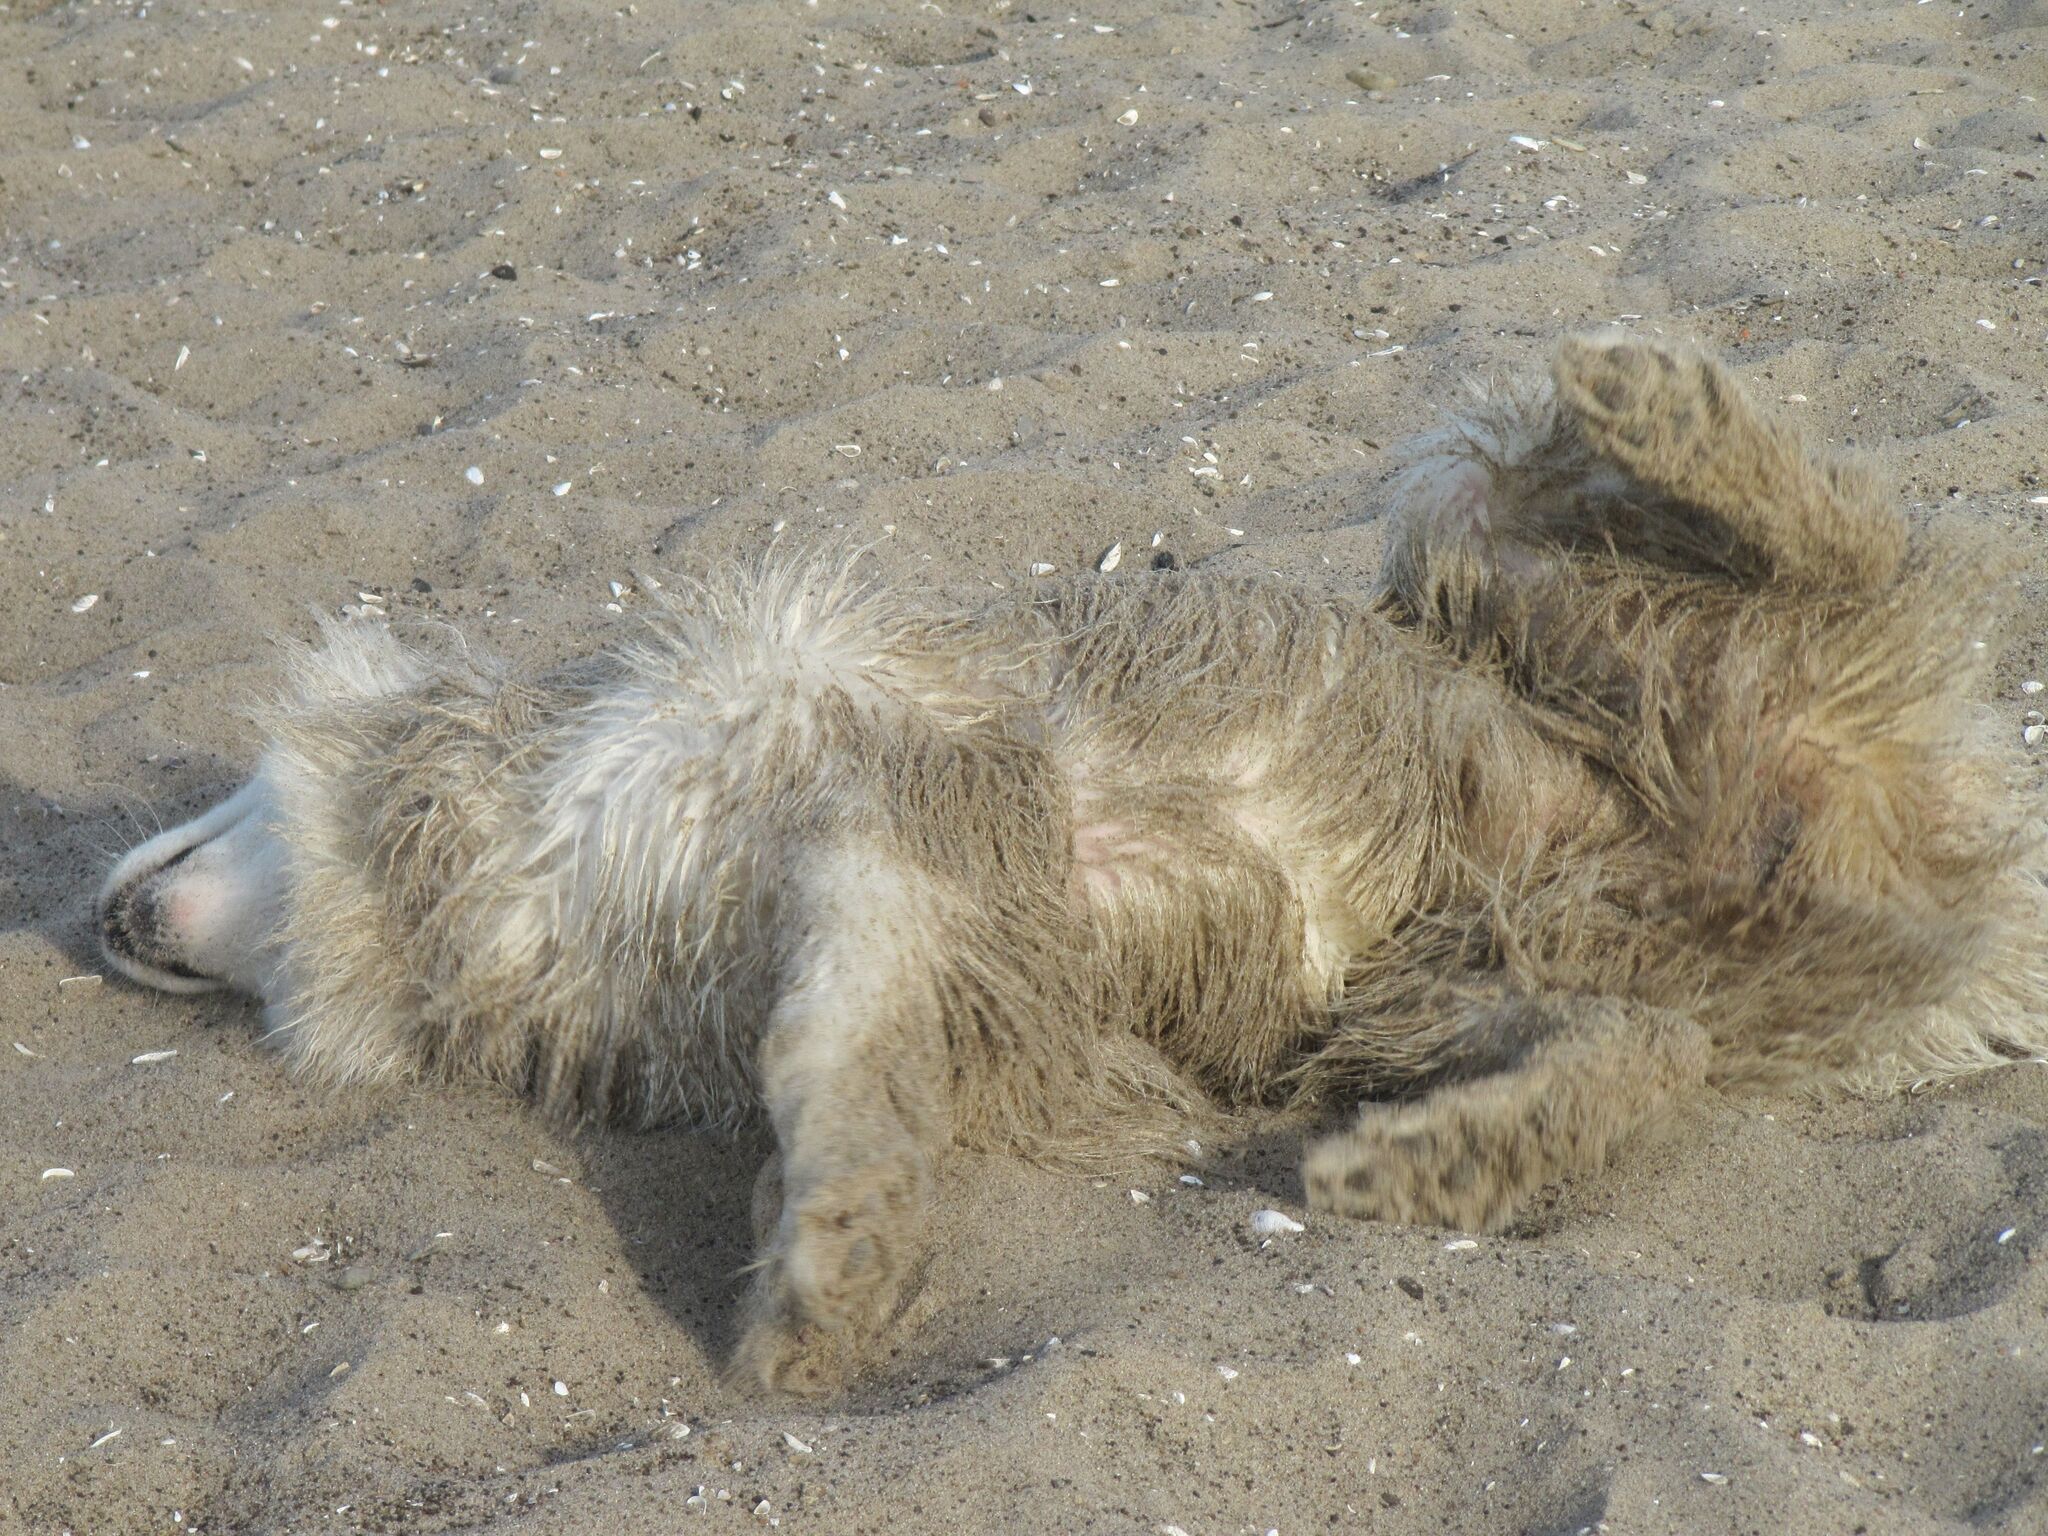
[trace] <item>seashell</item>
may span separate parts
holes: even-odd
[[[1253,1213],[1250,1219],[1250,1227],[1255,1235],[1268,1236],[1298,1233],[1305,1230],[1304,1224],[1295,1220],[1284,1213],[1273,1209],[1262,1209]]]

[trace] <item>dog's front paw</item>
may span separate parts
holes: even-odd
[[[863,1341],[859,1330],[847,1328],[833,1330],[805,1319],[793,1296],[780,1283],[772,1260],[748,1296],[746,1323],[731,1363],[730,1373],[738,1387],[809,1397],[831,1396],[845,1387],[857,1372]]]
[[[773,1228],[748,1305],[748,1319],[733,1366],[741,1379],[774,1390],[813,1396],[833,1392],[850,1380],[865,1349],[895,1309],[915,1255],[929,1193],[929,1177],[920,1158],[909,1156],[872,1162],[811,1179],[800,1189],[790,1189],[787,1171],[772,1163],[756,1190],[756,1229]]]
[[[1474,1232],[1499,1226],[1513,1214],[1519,1183],[1485,1147],[1484,1140],[1456,1122],[1459,1116],[1432,1105],[1368,1109],[1351,1128],[1324,1138],[1312,1146],[1304,1161],[1304,1181],[1310,1207],[1343,1215],[1404,1225],[1431,1225]]]

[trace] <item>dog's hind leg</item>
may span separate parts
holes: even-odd
[[[1685,1015],[1606,997],[1552,994],[1478,1008],[1461,1028],[1479,1043],[1472,1055],[1498,1070],[1438,1089],[1410,1103],[1366,1106],[1352,1126],[1313,1145],[1303,1170],[1311,1206],[1351,1216],[1479,1231],[1499,1226],[1542,1187],[1570,1171],[1600,1166],[1616,1143],[1704,1079],[1709,1045],[1704,1031]]]
[[[1543,645],[1554,618],[1584,609],[1573,568],[1622,558],[1633,566],[1849,595],[1882,592],[1899,576],[1908,544],[1904,521],[1870,474],[1818,453],[1790,425],[1761,413],[1726,369],[1700,349],[1614,335],[1564,340],[1554,356],[1549,387],[1529,382],[1492,389],[1469,417],[1425,440],[1397,490],[1380,583],[1412,616],[1464,647]]]
[[[834,1390],[857,1364],[862,1343],[892,1312],[922,1235],[934,1159],[952,1137],[948,1066],[932,932],[935,895],[914,868],[866,847],[811,854],[794,878],[784,917],[790,939],[781,991],[760,1044],[762,1094],[779,1146],[779,1211],[772,1172],[757,1193],[756,1225],[764,1241],[734,1369],[744,1379],[778,1390],[816,1393]]]
[[[1592,450],[1653,493],[1711,515],[1772,580],[1822,590],[1860,592],[1883,588],[1897,575],[1906,550],[1906,525],[1871,476],[1857,466],[1816,456],[1796,430],[1761,413],[1722,364],[1700,349],[1615,335],[1567,338],[1552,363],[1557,404]]]

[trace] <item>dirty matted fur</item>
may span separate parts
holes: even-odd
[[[1395,510],[1381,592],[1354,600],[1267,582],[1169,574],[1070,583],[971,615],[929,613],[832,570],[777,567],[688,589],[617,653],[537,681],[407,651],[382,628],[343,627],[301,653],[255,781],[226,806],[133,852],[101,895],[101,936],[114,963],[153,985],[257,992],[288,1062],[330,1082],[481,1075],[570,1116],[727,1126],[764,1114],[779,1147],[756,1196],[762,1247],[738,1369],[794,1390],[835,1385],[898,1301],[937,1157],[955,1143],[1079,1166],[1172,1149],[1213,1107],[1295,1100],[1363,1107],[1306,1155],[1310,1203],[1351,1215],[1483,1228],[1704,1081],[1897,1084],[2048,1050],[2042,886],[1998,756],[1974,741],[1964,704],[2004,587],[1980,564],[1916,539],[1871,483],[1757,412],[1717,363],[1689,348],[1604,337],[1564,343],[1548,379],[1497,392],[1419,450]]]

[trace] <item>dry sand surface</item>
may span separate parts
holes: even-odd
[[[632,631],[636,578],[787,545],[868,542],[880,573],[966,599],[1125,551],[1351,585],[1370,575],[1392,443],[1435,419],[1470,375],[1528,367],[1566,330],[1610,319],[1718,344],[1765,399],[1893,474],[1915,515],[1991,530],[2044,588],[2048,436],[2048,28],[2037,0],[1712,3],[1011,0],[201,6],[11,3],[0,21],[0,1528],[10,1532],[679,1531],[705,1525],[829,1532],[2044,1532],[2048,1514],[2048,1071],[2028,1064],[1885,1103],[1710,1099],[1612,1170],[1553,1191],[1513,1232],[1477,1240],[1327,1220],[1262,1243],[1250,1212],[1300,1208],[1293,1129],[1253,1123],[1192,1188],[1154,1171],[1096,1184],[964,1156],[949,1171],[922,1286],[879,1376],[842,1403],[766,1402],[722,1387],[758,1148],[675,1133],[571,1135],[485,1090],[333,1096],[282,1077],[242,1003],[157,997],[93,975],[86,897],[110,853],[223,794],[253,755],[240,708],[278,676],[272,638],[359,603],[540,664]],[[2018,740],[2048,629],[2036,607],[2014,622],[1984,701]]]

